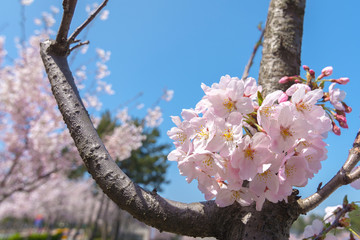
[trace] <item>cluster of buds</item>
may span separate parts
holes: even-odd
[[[342,128],[348,128],[346,113],[350,113],[353,109],[344,102],[346,94],[345,92],[339,89],[335,88],[335,84],[345,85],[350,81],[348,77],[343,77],[336,79],[325,79],[323,78],[331,76],[333,72],[333,68],[330,66],[323,68],[320,75],[316,78],[314,69],[310,69],[307,65],[303,65],[303,68],[306,72],[306,79],[305,79],[298,75],[294,76],[286,76],[280,79],[278,83],[286,83],[288,82],[301,83],[305,84],[310,87],[311,90],[318,89],[324,89],[325,83],[330,81],[329,91],[324,93],[322,101],[324,102],[329,102],[334,106],[331,108],[323,106],[331,118],[332,122],[332,130],[336,135],[340,135],[341,133],[339,126]]]
[[[321,161],[326,159],[326,145],[323,140],[332,129],[333,116],[329,114],[330,109],[324,105],[329,101],[336,107],[341,104],[344,94],[334,92],[333,87],[330,93],[323,92],[323,84],[313,80],[312,74],[308,69],[309,81],[298,76],[286,77],[292,81],[298,82],[284,92],[279,90],[267,95],[265,99],[261,94],[262,89],[253,78],[242,80],[227,75],[221,78],[219,83],[214,83],[211,87],[201,84],[205,95],[198,103],[195,109],[184,109],[181,114],[183,121],[177,116],[171,117],[176,126],[167,133],[174,142],[176,149],[169,154],[168,159],[172,161],[177,161],[180,174],[185,176],[188,183],[197,178],[199,190],[203,192],[207,201],[216,197],[215,201],[221,208],[230,205],[236,201],[245,207],[256,201],[256,209],[261,210],[264,201],[268,200],[275,203],[283,200],[287,201],[287,197],[291,195],[293,187],[303,187],[321,168]],[[337,114],[337,118],[344,123],[344,115]],[[330,96],[330,100],[326,100],[327,94]],[[322,74],[329,75],[327,70]]]

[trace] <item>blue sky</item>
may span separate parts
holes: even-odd
[[[170,142],[165,133],[173,126],[170,115],[180,115],[182,108],[192,108],[204,96],[200,86],[202,82],[208,85],[218,81],[222,75],[241,76],[256,41],[260,33],[256,27],[260,21],[265,24],[269,1],[262,0],[254,1],[224,0],[110,0],[106,8],[110,11],[109,19],[105,21],[96,21],[92,26],[85,40],[90,40],[89,55],[79,56],[78,62],[84,62],[93,54],[96,47],[111,51],[111,59],[108,64],[111,74],[106,80],[112,84],[116,93],[112,96],[103,96],[104,109],[113,109],[143,91],[143,96],[133,103],[145,103],[148,108],[158,99],[164,88],[173,89],[175,93],[172,102],[160,104],[163,109],[164,121],[160,128],[162,133],[162,142]],[[319,73],[323,67],[334,66],[334,77],[349,77],[351,82],[343,88],[347,93],[346,102],[354,109],[348,118],[349,130],[344,130],[340,137],[330,134],[327,140],[329,153],[321,171],[309,184],[305,189],[301,189],[301,196],[307,196],[314,192],[320,181],[325,183],[339,170],[347,155],[359,127],[359,104],[357,98],[360,87],[358,78],[360,67],[360,51],[359,44],[360,34],[358,30],[360,19],[358,12],[360,1],[344,1],[340,4],[334,0],[307,1],[305,17],[301,63],[308,65]],[[204,200],[195,182],[189,185],[179,173],[175,163],[172,163],[167,176],[172,183],[165,186],[163,196],[175,200],[187,202]],[[21,35],[20,22],[21,11],[18,1],[7,1],[0,10],[0,34],[7,37],[6,46],[11,56],[15,57],[13,38]],[[26,36],[30,36],[36,27],[33,23],[33,19],[40,16],[43,11],[50,11],[50,3],[60,8],[62,1],[35,0],[33,4],[25,8],[26,24]],[[327,205],[340,204],[344,195],[348,194],[350,200],[359,200],[359,193],[347,186],[336,191],[319,209],[323,209]],[[85,5],[94,1],[85,0],[79,1],[72,27],[79,25],[86,18]],[[259,51],[249,75],[257,79],[261,52]],[[144,116],[144,112],[132,110],[133,116]]]

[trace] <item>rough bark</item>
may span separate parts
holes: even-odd
[[[161,197],[156,193],[146,191],[135,184],[122,172],[111,158],[91,122],[87,112],[81,100],[67,61],[68,48],[74,39],[68,39],[67,42],[46,41],[41,44],[41,56],[60,110],[83,160],[89,172],[104,192],[121,208],[127,211],[139,220],[162,231],[168,231],[184,235],[204,237],[211,236],[225,240],[248,239],[274,239],[279,240],[288,239],[290,227],[299,215],[300,210],[295,197],[291,196],[288,203],[265,203],[262,211],[256,211],[254,205],[243,207],[237,204],[224,208],[217,207],[214,201],[186,204],[165,199]],[[261,74],[266,77],[262,79],[262,84],[267,91],[274,89],[272,85],[277,76],[292,75],[292,69],[282,66],[279,62],[289,64],[289,58],[300,59],[302,21],[304,12],[305,0],[298,1],[271,0],[267,28],[264,41],[264,55],[261,67]],[[285,38],[286,32],[293,33],[293,42]],[[269,53],[275,49],[276,54],[271,56],[272,64],[268,65],[267,61],[270,57]],[[300,60],[291,62],[292,67],[299,69]],[[275,66],[279,66],[280,70],[274,71]],[[288,20],[283,22],[280,18],[285,18]]]
[[[301,48],[303,28],[303,24],[305,4],[305,0],[272,0],[269,7],[267,20],[263,44],[262,58],[260,66],[258,83],[263,86],[265,95],[279,89],[285,90],[290,86],[286,84],[279,84],[278,82],[281,77],[288,76],[299,75],[301,60]]]

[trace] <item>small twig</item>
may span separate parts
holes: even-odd
[[[345,216],[345,214],[353,210],[350,204],[347,204],[347,205],[337,212],[336,212],[335,216],[335,220],[332,222],[330,226],[325,229],[324,229],[313,239],[316,240],[320,240],[324,238],[322,237],[331,231],[331,230],[336,228],[338,227],[342,227],[342,224],[340,223],[340,219]]]
[[[81,47],[81,46],[89,44],[90,43],[87,39],[87,41],[81,42],[74,46],[75,47],[70,48],[70,52],[71,52],[77,48]]]
[[[321,189],[322,183],[323,182],[320,182],[317,188],[317,192],[318,191]]]
[[[34,190],[43,184],[44,183],[39,181],[42,180],[43,180],[49,177],[50,177],[50,175],[58,171],[59,170],[55,168],[55,169],[42,175],[41,175],[29,182],[24,182],[22,185],[24,186],[20,186],[2,195],[0,199],[0,203],[9,197],[16,192],[30,192]]]
[[[253,63],[253,61],[259,46],[262,45],[262,40],[264,35],[265,29],[265,28],[261,30],[261,34],[259,39],[255,45],[251,56],[245,68],[243,73],[242,78],[244,80],[248,77],[250,69]]]
[[[85,22],[76,29],[69,38],[68,41],[70,44],[74,42],[75,39],[81,32],[96,16],[106,5],[108,1],[109,0],[104,0],[102,4],[88,17],[89,18],[85,20]]]
[[[26,20],[25,13],[25,6],[20,3],[21,5],[21,19],[20,23],[21,33],[21,45],[22,49],[25,49],[26,33],[26,29],[25,24]],[[25,60],[26,62],[26,59]]]

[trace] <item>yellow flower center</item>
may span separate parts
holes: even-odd
[[[223,136],[226,140],[227,141],[232,142],[234,140],[232,130],[228,129],[223,132]]]
[[[305,103],[306,102],[301,101],[298,103],[296,103],[296,109],[301,112],[310,111],[311,111],[312,107],[313,106]]]
[[[296,170],[295,166],[286,166],[285,169],[285,173],[287,177],[289,177],[293,175],[295,175],[293,174],[297,171]]]
[[[290,127],[286,127],[288,128],[281,126],[280,127],[280,132],[281,136],[285,139],[289,137],[293,136],[293,134],[290,130]]]
[[[207,167],[212,168],[213,166],[213,162],[214,164],[213,158],[209,156],[209,157],[203,160],[202,163]]]
[[[268,180],[270,176],[270,170],[268,170],[258,175],[259,180],[263,182],[267,183]]]
[[[176,136],[176,140],[182,144],[186,141],[187,137],[186,134],[182,133],[178,133]]]
[[[229,111],[227,112],[232,112],[235,108],[235,102],[233,101],[229,98],[225,100],[223,104],[223,106]]]
[[[241,191],[240,190],[238,191],[232,191],[232,198],[235,200],[239,201],[241,197]]]
[[[208,128],[206,128],[202,126],[201,127],[200,131],[197,132],[197,136],[200,138],[206,139],[205,140],[209,138],[209,132]]]
[[[262,108],[260,112],[260,114],[265,116],[266,117],[270,117],[271,113],[272,115],[273,110],[273,106],[266,106],[262,107]]]
[[[251,148],[251,145],[250,144],[243,150],[245,158],[252,160],[254,159],[254,156],[255,150]]]

